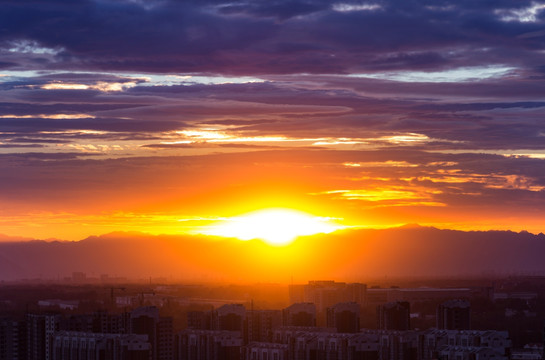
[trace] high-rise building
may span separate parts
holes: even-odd
[[[319,359],[352,360],[428,360],[439,359],[476,360],[480,359],[497,360],[509,360],[511,342],[506,331],[496,331],[492,330],[476,331],[441,330],[434,329],[425,331],[372,330],[366,329],[354,334],[338,333],[322,328],[280,328],[275,331],[275,344],[263,343],[250,343],[242,350],[243,360],[274,360],[270,357],[275,345],[281,344],[287,346],[276,349],[287,349],[284,359],[295,360],[315,360]]]
[[[51,356],[51,360],[70,360],[74,359],[83,360],[107,359],[126,360],[150,360],[151,347],[146,335],[126,334],[109,334],[78,332],[71,332],[63,331],[55,333],[52,337],[51,342],[52,351]]]
[[[410,303],[403,301],[397,301],[384,304],[377,307],[377,324],[379,329],[386,330],[399,330],[401,331],[410,330]]]
[[[0,360],[26,360],[26,341],[27,337],[26,330],[26,322],[10,319],[12,318],[4,317],[0,319]]]
[[[244,331],[244,343],[246,344],[250,342],[272,342],[274,329],[282,326],[282,312],[279,310],[252,310],[246,313],[246,317]]]
[[[173,317],[160,317],[157,326],[157,360],[174,360],[174,340],[173,321]]]
[[[483,359],[506,360],[510,358],[511,348],[512,344],[507,331],[483,330],[449,330],[429,329],[420,334],[418,356],[420,360],[449,359],[457,359],[468,360]]]
[[[98,311],[92,314],[92,332],[99,333],[130,333],[130,313],[126,312],[119,314],[113,314],[103,311]]]
[[[287,344],[282,344],[262,342],[252,342],[242,348],[241,353],[241,360],[289,360],[289,348]]]
[[[50,345],[50,340],[52,335],[59,330],[59,326],[61,317],[57,314],[27,314],[26,318],[27,326],[27,356],[28,360],[49,360],[51,352]]]
[[[243,329],[244,320],[246,315],[246,311],[245,307],[241,304],[225,304],[214,311],[214,330],[239,331],[242,333]]]
[[[162,317],[159,316],[159,311],[156,307],[150,306],[138,308],[132,311],[130,317],[130,332],[133,334],[138,334],[147,335],[151,346],[151,360],[172,360],[174,352],[173,345],[174,340],[172,322],[172,318]]]
[[[306,285],[291,285],[289,289],[291,303],[306,302],[315,303],[317,312],[317,326],[326,326],[326,313],[327,309],[338,303],[349,302],[354,302],[361,305],[365,302],[367,289],[366,284],[356,283],[347,283],[327,280],[325,281],[309,281]],[[302,300],[301,299],[301,286],[302,286]]]
[[[187,314],[187,328],[191,329],[200,330],[211,330],[211,325],[212,311],[189,311]]]
[[[287,308],[283,309],[282,313],[283,323],[284,326],[302,326],[307,327],[312,326],[316,326],[316,308],[315,304],[311,303],[296,303],[291,305]]]
[[[324,281],[310,281],[305,285],[290,285],[289,289],[290,299],[290,303],[305,302],[311,302],[315,304],[319,312],[325,312],[327,308],[332,306],[337,303],[344,302],[355,302],[361,305],[365,302],[367,288],[367,284],[357,283],[352,283],[336,282],[329,279]]]
[[[62,317],[61,322],[59,329],[68,331],[81,332],[93,332],[93,316],[88,314],[74,314],[68,316]]]
[[[188,329],[181,332],[177,335],[177,351],[176,358],[180,360],[240,360],[240,354],[242,343],[242,339],[241,332],[237,331],[200,330],[194,330]]]
[[[339,333],[354,333],[359,332],[360,328],[360,305],[355,302],[348,302],[344,303],[339,303],[327,309],[327,326],[331,328],[335,328]]]
[[[437,309],[437,316],[436,320],[438,329],[455,330],[467,330],[471,329],[470,312],[470,305],[469,301],[463,300],[449,300],[439,305]]]

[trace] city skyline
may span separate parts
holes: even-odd
[[[337,1],[229,1],[50,0],[44,1],[1,1],[0,70],[0,241],[39,239],[82,240],[92,236],[118,232],[193,236],[200,241],[214,241],[216,235],[242,239],[263,238],[271,245],[284,245],[301,236],[338,231],[337,236],[361,229],[380,229],[412,224],[464,231],[500,230],[538,234],[544,232],[545,206],[544,35],[545,3],[538,1]],[[354,254],[365,248],[352,241]]]

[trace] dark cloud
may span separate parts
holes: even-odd
[[[305,0],[202,2],[161,1],[147,5],[134,2],[77,0],[69,3],[54,2],[2,2],[0,44],[9,60],[4,67],[17,63],[14,68],[148,71],[157,72],[218,72],[230,74],[327,73],[346,73],[352,71],[374,71],[388,69],[441,69],[482,64],[513,64],[530,70],[542,65],[540,52],[545,37],[539,35],[541,14],[536,14],[536,21],[506,21],[501,18],[532,5],[532,1],[508,2],[419,2],[396,0],[376,2],[377,7],[362,8],[362,2],[348,1],[330,2]]]
[[[202,122],[202,124],[215,125],[230,125],[245,126],[250,125],[261,124],[274,123],[278,121],[274,120],[265,120],[267,119],[259,120],[244,120],[231,119],[227,120],[211,120]]]
[[[15,119],[5,118],[0,120],[0,131],[24,133],[31,133],[47,131],[87,130],[119,132],[152,132],[176,130],[184,127],[184,124],[171,121],[145,121],[109,118],[81,119],[74,120],[70,119]]]
[[[254,2],[234,2],[216,5],[219,13],[227,15],[243,15],[261,17],[272,17],[281,20],[286,20],[298,16],[308,15],[320,11],[329,10],[330,6],[330,2],[326,1],[256,1]]]
[[[14,138],[9,140],[10,143],[27,143],[34,144],[39,143],[43,144],[52,143],[56,144],[59,143],[69,143],[72,141],[57,139],[36,138]]]
[[[11,143],[3,144],[5,143],[0,143],[0,148],[37,148],[44,147],[43,145],[37,144],[19,144]]]

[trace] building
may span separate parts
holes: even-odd
[[[27,360],[49,360],[51,352],[50,345],[50,340],[52,335],[59,330],[59,327],[61,316],[57,314],[27,314],[26,318],[27,328],[27,338],[26,342],[27,346]]]
[[[151,346],[146,335],[126,334],[109,334],[78,332],[69,332],[63,331],[57,333],[52,336],[51,345],[52,349],[51,360],[71,360],[75,359],[82,360],[108,359],[113,360],[150,360]]]
[[[419,360],[431,360],[435,359],[456,360],[506,360],[510,358],[511,346],[511,341],[506,331],[484,330],[479,331],[473,330],[447,330],[431,329],[421,333],[419,341]]]
[[[173,322],[173,318],[169,317],[160,317],[157,326],[157,340],[156,344],[157,348],[157,360],[174,360],[174,339]]]
[[[282,325],[282,312],[279,310],[252,310],[246,313],[246,317],[244,329],[244,343],[247,344],[251,342],[272,342],[274,330]]]
[[[398,360],[432,360],[436,359],[453,360],[508,360],[510,352],[511,343],[506,332],[489,330],[485,331],[432,330],[424,331],[410,331],[374,330],[362,329],[362,332],[352,334],[342,333],[336,333],[334,329],[289,327],[277,329],[275,333],[275,343],[287,345],[287,354],[285,359],[292,360]],[[269,351],[261,351],[273,347],[262,343],[256,344],[252,343],[243,349],[243,360],[271,360]]]
[[[130,334],[137,334],[146,335],[151,347],[151,360],[172,360],[174,356],[174,338],[172,324],[172,318],[159,316],[159,311],[156,307],[150,306],[137,308],[130,313]]]
[[[467,330],[471,329],[470,314],[470,302],[463,300],[449,300],[439,305],[437,309],[437,316],[436,321],[438,329],[455,330]]]
[[[318,312],[325,312],[330,307],[337,303],[346,302],[355,302],[361,305],[365,302],[367,287],[365,284],[357,283],[346,283],[327,280],[325,281],[310,281],[305,285],[290,285],[289,289],[290,299],[290,303],[311,302],[315,304]]]
[[[89,314],[80,314],[76,315],[71,315],[62,317],[60,321],[59,330],[71,331],[78,332],[93,332],[93,316]]]
[[[349,302],[354,302],[361,305],[365,302],[367,290],[367,285],[359,283],[351,283],[337,282],[329,280],[310,281],[305,285],[290,285],[289,290],[291,304],[307,302],[315,304],[317,313],[317,326],[326,326],[327,318],[327,309],[338,303]]]
[[[26,342],[27,338],[26,329],[26,322],[14,320],[7,317],[2,317],[0,320],[0,360],[26,360]]]
[[[409,302],[401,301],[397,301],[384,304],[377,307],[377,324],[379,329],[384,330],[397,330],[401,331],[410,330],[410,306]]]
[[[181,332],[177,335],[176,359],[181,360],[240,360],[241,349],[242,345],[242,339],[241,332],[237,331],[201,330],[193,330],[189,329]]]
[[[330,333],[336,333],[336,330],[332,328],[312,327],[288,326],[283,326],[276,329],[273,333],[273,342],[285,344],[289,343],[292,339],[300,334],[307,334]]]
[[[355,302],[348,302],[346,303],[339,303],[327,309],[327,327],[334,328],[340,333],[354,333],[359,332],[360,328],[360,305]]]
[[[296,326],[309,327],[316,326],[316,308],[315,304],[311,303],[295,303],[286,308],[282,310],[283,326]]]
[[[187,326],[189,329],[202,330],[212,330],[211,325],[212,311],[189,311],[187,314]]]
[[[236,331],[240,331],[242,334],[245,319],[246,315],[246,311],[245,307],[241,304],[226,304],[221,306],[213,312],[213,329],[215,330]]]
[[[468,299],[475,298],[491,298],[493,293],[493,289],[489,287],[454,288],[430,288],[426,287],[418,288],[403,288],[393,287],[391,288],[369,288],[366,292],[366,304],[371,305],[373,304],[378,305],[389,302],[402,301],[406,301],[411,303],[427,301],[445,301],[451,299],[457,299],[464,298]]]
[[[99,333],[130,333],[130,313],[126,312],[119,314],[111,314],[107,312],[103,311],[98,311],[92,314],[92,332]]]
[[[275,337],[279,343],[288,345],[288,360],[296,360],[332,359],[339,360],[417,360],[418,337],[416,332],[401,332],[370,330],[364,330],[358,333],[336,333],[334,329],[316,328],[283,328],[275,331]]]
[[[241,360],[288,360],[289,352],[287,344],[281,344],[266,342],[252,342],[242,348],[241,353]]]

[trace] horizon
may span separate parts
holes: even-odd
[[[541,255],[545,249],[545,235],[525,232],[497,231],[462,231],[410,226],[386,229],[347,229],[330,233],[301,236],[288,244],[280,245],[259,239],[242,241],[235,237],[179,234],[155,235],[131,232],[118,232],[86,238],[80,241],[26,241],[0,242],[0,281],[13,281],[24,279],[63,279],[74,272],[88,273],[92,277],[107,273],[114,278],[136,279],[163,278],[170,282],[277,283],[303,282],[321,278],[354,282],[366,279],[395,278],[405,279],[444,278],[508,277],[514,275],[545,276],[545,267]]]
[[[0,233],[0,244],[7,243],[37,241],[50,242],[78,242],[89,239],[105,237],[116,235],[153,236],[151,237],[197,237],[238,241],[256,241],[261,242],[269,246],[287,246],[301,238],[317,236],[321,236],[329,234],[335,235],[341,232],[348,232],[362,230],[374,231],[404,229],[430,229],[450,231],[455,231],[463,233],[469,233],[473,232],[482,233],[491,233],[502,232],[518,234],[529,234],[535,236],[540,236],[545,235],[543,232],[535,233],[525,230],[516,231],[500,229],[483,229],[469,230],[445,228],[423,225],[416,223],[409,223],[385,227],[359,227],[355,226],[336,229],[331,232],[318,232],[311,234],[296,236],[293,240],[286,244],[275,245],[268,242],[258,236],[251,238],[241,239],[236,236],[220,235],[214,235],[197,232],[177,233],[156,233],[136,230],[132,231],[116,230],[107,233],[95,234],[91,234],[85,237],[77,239],[45,238],[34,238],[8,235]]]

